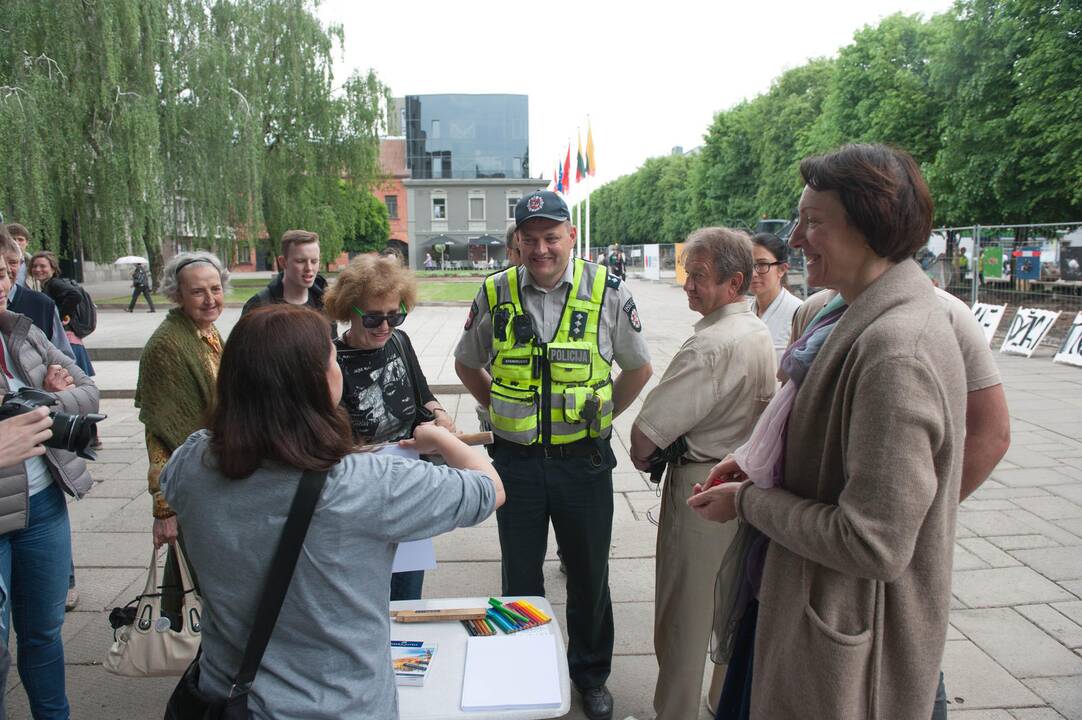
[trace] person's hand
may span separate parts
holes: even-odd
[[[634,466],[637,470],[644,472],[650,472],[650,463],[646,460],[638,457],[634,455],[630,455],[631,459]]]
[[[9,467],[22,462],[28,458],[44,454],[45,450],[43,443],[52,437],[52,421],[49,417],[49,408],[40,407],[31,411],[0,421],[0,467]]]
[[[152,530],[154,543],[156,548],[166,543],[173,544],[177,538],[178,530],[178,526],[176,516],[172,516],[167,518],[155,518],[153,524]]]
[[[433,411],[435,417],[434,421],[435,425],[442,427],[454,434],[457,434],[457,429],[450,415],[446,411],[440,408]]]
[[[422,423],[415,428],[413,437],[399,441],[399,447],[416,450],[419,454],[433,454],[440,453],[449,442],[460,443],[456,436],[446,428],[434,423]]]
[[[723,523],[733,520],[737,517],[735,500],[737,491],[741,488],[741,483],[729,482],[709,488],[704,488],[700,484],[696,484],[693,490],[693,494],[687,499],[687,505],[705,520]]]
[[[68,371],[61,366],[56,364],[48,366],[43,382],[43,389],[50,392],[59,392],[67,389],[74,384],[74,380]]]
[[[703,487],[708,487],[723,483],[738,483],[748,479],[747,475],[741,469],[731,455],[730,455],[714,466],[711,470]]]

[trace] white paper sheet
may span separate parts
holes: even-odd
[[[462,711],[498,710],[561,707],[562,699],[555,638],[550,634],[540,635],[518,635],[468,638],[461,704]]]
[[[435,569],[437,565],[434,551],[434,547],[431,539],[424,539],[399,544],[393,563],[392,572],[400,572]],[[378,454],[392,455],[417,460],[420,456],[416,451],[402,448],[396,445],[391,445],[374,451]]]

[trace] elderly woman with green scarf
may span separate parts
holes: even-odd
[[[162,496],[159,475],[172,453],[185,442],[190,434],[205,426],[205,415],[213,402],[222,346],[221,336],[214,324],[222,312],[228,274],[219,258],[208,252],[180,252],[165,265],[160,290],[174,305],[145,346],[141,358],[135,400],[144,428],[149,461],[148,488],[153,500],[153,538],[156,546],[177,541],[179,530],[175,515]],[[176,584],[176,559],[171,547],[163,581],[166,586]],[[179,608],[179,594],[170,593],[163,598],[163,610]]]

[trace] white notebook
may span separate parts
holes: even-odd
[[[555,637],[551,633],[521,636],[516,635],[468,638],[461,707],[462,711],[497,710],[560,707],[562,702]]]

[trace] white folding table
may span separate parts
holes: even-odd
[[[396,640],[420,640],[437,644],[437,648],[429,674],[423,686],[398,686],[399,713],[402,720],[458,720],[462,718],[496,718],[511,720],[536,720],[560,717],[567,714],[570,708],[570,685],[565,646],[557,619],[550,604],[542,597],[500,597],[500,601],[507,602],[524,599],[552,618],[551,622],[532,632],[548,631],[555,639],[560,680],[562,705],[556,708],[465,712],[461,710],[461,701],[468,633],[460,621],[405,623],[391,622],[391,639]],[[407,610],[488,607],[488,597],[444,598],[414,601],[397,601],[390,604],[391,610]]]

